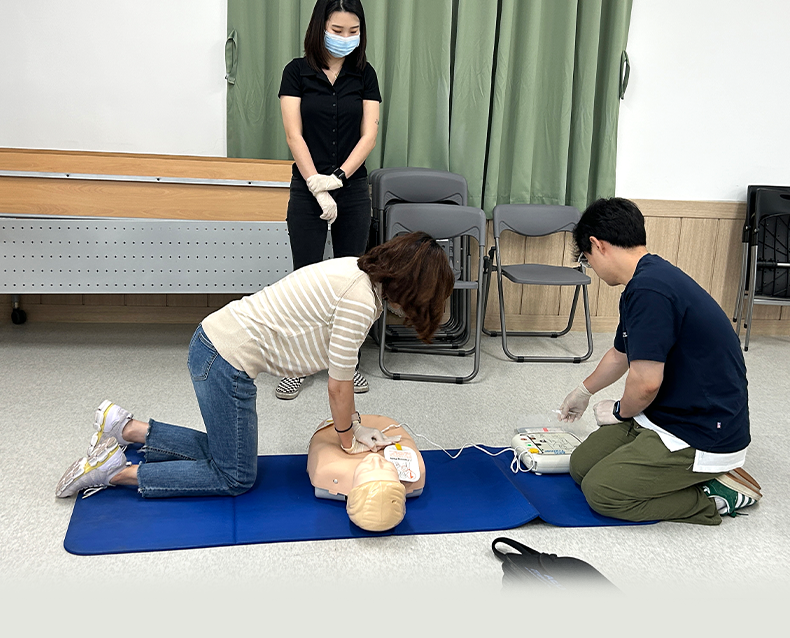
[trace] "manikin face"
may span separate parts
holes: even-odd
[[[375,453],[370,453],[358,464],[355,470],[352,483],[352,488],[371,481],[392,481],[399,482],[399,478],[397,469],[393,463],[387,460],[379,454]]]
[[[342,37],[348,37],[360,34],[360,23],[359,19],[354,13],[348,12],[336,11],[331,14],[325,25],[326,32]]]

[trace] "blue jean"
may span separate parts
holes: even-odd
[[[236,369],[221,357],[199,325],[192,338],[189,349],[188,366],[206,430],[205,433],[191,429],[151,420],[143,451],[146,460],[138,468],[139,491],[145,498],[158,498],[184,496],[238,495],[250,489],[255,482],[257,470],[257,436],[256,387],[253,380],[244,372]]]

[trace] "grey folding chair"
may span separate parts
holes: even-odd
[[[500,241],[501,234],[507,230],[527,237],[539,237],[561,232],[572,232],[582,215],[575,207],[556,205],[534,205],[509,204],[496,206],[493,211],[493,226],[494,246],[489,255],[491,266],[487,271],[485,284],[486,302],[492,269],[497,271],[497,276],[501,331],[484,331],[493,336],[501,333],[503,349],[508,357],[517,362],[566,362],[579,363],[588,359],[593,351],[593,344],[587,287],[591,280],[585,273],[585,267],[582,262],[573,267],[529,263],[506,265],[502,264]],[[506,324],[503,285],[503,276],[519,285],[574,286],[575,290],[567,326],[561,331],[507,331]],[[583,298],[587,337],[587,352],[581,356],[530,356],[513,354],[508,347],[508,336],[544,337],[556,338],[565,335],[571,330],[580,292]]]
[[[790,192],[776,188],[761,188],[757,190],[750,239],[749,269],[744,312],[746,316],[746,334],[743,351],[748,351],[753,317],[753,305],[790,305]],[[737,319],[737,332],[740,337],[741,319],[740,310]]]
[[[372,221],[377,245],[385,241],[386,219],[390,206],[404,203],[432,203],[453,204],[463,206],[467,205],[467,182],[463,176],[446,171],[419,167],[392,167],[372,170],[368,175],[371,191],[373,217]],[[434,342],[457,348],[468,342],[471,332],[471,315],[470,290],[454,291],[451,299],[448,319],[435,333]],[[407,343],[416,347],[425,347],[412,329],[398,324],[389,326],[388,344]],[[465,263],[464,254],[467,250],[468,239],[456,239],[445,243],[454,268],[461,268],[460,264]],[[380,342],[381,324],[379,320],[370,332],[376,342]]]
[[[388,342],[387,325],[387,304],[385,300],[382,316],[379,363],[383,373],[391,379],[456,383],[460,384],[470,380],[478,374],[480,361],[483,302],[482,294],[486,233],[486,220],[484,212],[478,208],[448,204],[424,204],[404,203],[391,206],[388,211],[385,238],[387,240],[404,233],[424,231],[437,240],[470,237],[477,241],[479,256],[476,277],[472,278],[470,263],[472,255],[467,252],[465,264],[459,269],[454,269],[456,276],[454,290],[476,291],[477,310],[473,344],[468,350],[444,344],[412,346]],[[453,376],[390,371],[385,362],[386,351],[394,353],[432,354],[450,356],[474,355],[472,371],[465,376]]]
[[[790,186],[750,185],[747,188],[746,213],[742,234],[742,253],[740,279],[732,321],[736,324],[738,334],[743,324],[748,330],[748,325],[745,320],[748,312],[744,305],[749,301],[750,294],[749,289],[751,269],[752,254],[755,248],[756,233],[755,216],[758,191],[769,190],[790,194]],[[748,350],[748,341],[746,349]]]

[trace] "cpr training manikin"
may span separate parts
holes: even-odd
[[[351,521],[359,527],[368,531],[387,531],[397,526],[404,519],[406,498],[418,496],[422,492],[425,482],[425,468],[422,456],[408,432],[393,419],[377,415],[361,415],[361,422],[364,426],[378,429],[394,439],[400,435],[400,441],[379,451],[349,455],[342,450],[329,418],[321,423],[311,439],[308,451],[308,473],[317,497],[346,500],[346,509]]]

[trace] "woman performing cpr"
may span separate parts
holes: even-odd
[[[369,330],[382,311],[382,299],[401,309],[422,340],[429,341],[439,324],[454,283],[446,252],[426,233],[410,233],[375,247],[360,258],[348,257],[320,262],[303,268],[255,294],[233,302],[207,317],[196,330],[189,348],[188,364],[206,432],[155,421],[141,422],[121,407],[105,401],[97,411],[94,434],[87,455],[70,466],[56,487],[57,497],[68,497],[82,490],[93,491],[115,485],[135,485],[144,498],[241,494],[250,489],[256,478],[258,448],[255,376],[262,372],[280,376],[307,376],[327,369],[329,407],[340,446],[348,454],[379,450],[395,440],[352,419],[355,412],[353,378],[359,350]],[[144,464],[127,465],[123,446],[134,443],[143,444]]]

